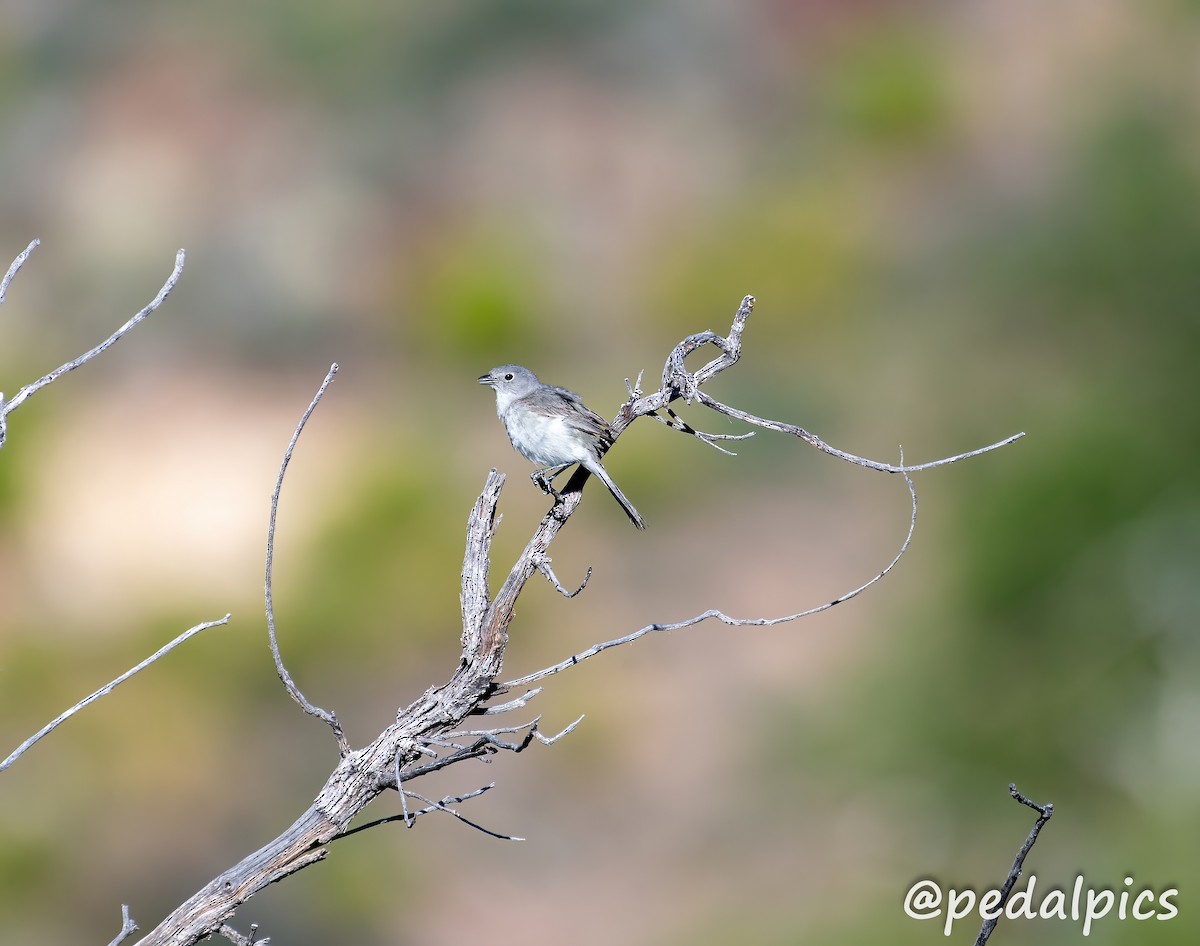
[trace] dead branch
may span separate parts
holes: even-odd
[[[399,711],[396,721],[365,746],[342,755],[315,801],[284,833],[207,883],[141,940],[140,944],[193,944],[218,929],[245,900],[268,885],[326,857],[329,843],[347,832],[350,822],[378,795],[397,786],[396,772],[423,756],[438,755],[429,745],[442,734],[458,729],[464,720],[483,704],[501,667],[506,634],[485,633],[498,622],[487,603],[486,563],[503,476],[493,470],[469,517],[467,550],[464,561],[463,604],[465,642],[462,661],[445,685],[430,688],[420,699]],[[489,746],[481,746],[474,758],[487,753]]]
[[[496,783],[492,782],[464,795],[452,797],[446,796],[439,802],[434,802],[417,793],[404,790],[401,796],[415,798],[426,803],[427,807],[409,813],[406,804],[402,814],[380,818],[346,831],[336,840],[341,840],[354,834],[391,823],[404,822],[405,826],[411,828],[417,817],[436,811],[443,811],[452,815],[466,825],[499,840],[522,841],[527,840],[521,837],[506,835],[488,829],[465,817],[451,806],[481,795],[495,787]]]
[[[1015,783],[1010,783],[1009,788],[1010,796],[1020,803],[1038,812],[1038,818],[1018,853],[1001,890],[1001,896],[996,915],[986,918],[975,941],[974,946],[984,946],[996,926],[1013,887],[1021,875],[1025,859],[1035,843],[1041,830],[1054,813],[1054,807],[1052,803],[1040,805],[1032,801],[1017,790]]]
[[[739,360],[742,332],[755,300],[745,296],[727,337],[705,332],[683,339],[667,357],[659,390],[645,395],[635,385],[611,426],[614,439],[638,417],[652,416],[676,430],[723,450],[715,441],[742,438],[746,435],[701,434],[668,409],[680,397],[762,428],[791,434],[833,456],[881,471],[901,474],[909,490],[912,510],[907,535],[891,562],[871,579],[825,604],[778,618],[735,618],[713,609],[673,624],[656,623],[580,652],[551,667],[505,683],[498,683],[517,599],[533,574],[542,573],[564,594],[568,593],[549,567],[548,547],[578,506],[589,473],[577,468],[492,597],[489,587],[490,548],[498,524],[497,505],[505,477],[492,469],[468,517],[461,587],[462,655],[450,678],[398,712],[396,720],[360,750],[348,747],[331,715],[307,705],[283,669],[275,637],[267,563],[268,627],[277,667],[289,693],[309,712],[331,724],[339,738],[340,758],[310,807],[283,833],[206,884],[140,941],[141,946],[188,946],[218,930],[246,900],[267,885],[326,857],[331,842],[372,826],[401,820],[411,826],[417,814],[441,810],[493,836],[507,838],[467,819],[453,807],[480,794],[483,789],[437,803],[410,789],[413,780],[461,761],[487,758],[499,751],[521,752],[535,740],[548,744],[570,732],[579,720],[554,737],[541,736],[536,721],[522,726],[463,731],[462,724],[470,715],[495,715],[525,706],[541,691],[536,688],[502,704],[487,704],[512,689],[554,675],[606,650],[661,630],[680,629],[712,618],[734,627],[776,625],[826,610],[857,595],[886,576],[909,546],[916,523],[916,493],[909,473],[984,453],[1017,439],[1020,434],[979,450],[915,466],[885,464],[839,451],[795,425],[769,420],[713,400],[700,387]],[[380,793],[397,790],[403,812],[351,829],[350,824]],[[320,396],[320,391],[296,430],[277,480],[268,539],[270,557],[279,487],[297,437]],[[685,357],[708,344],[721,354],[695,372],[686,371]],[[424,801],[427,807],[410,813],[407,798]],[[500,737],[524,731],[523,738],[511,742]]]
[[[906,536],[892,560],[876,575],[853,589],[823,604],[791,614],[770,618],[735,618],[717,609],[711,609],[677,622],[650,624],[622,637],[598,643],[555,664],[497,686],[497,692],[504,692],[513,687],[524,686],[564,671],[607,650],[634,642],[650,634],[690,628],[713,618],[732,627],[755,626],[765,627],[794,621],[820,613],[855,597],[885,577],[899,561],[909,547],[915,528],[917,508],[917,498],[915,488],[907,473],[901,471],[910,492],[911,502],[910,522]]]
[[[659,390],[649,395],[641,396],[640,385],[630,386],[630,396],[612,424],[614,438],[638,417],[664,410],[680,424],[657,418],[673,428],[699,437],[707,442],[712,438],[741,439],[722,435],[701,435],[677,418],[667,405],[680,397],[687,403],[697,402],[719,413],[764,429],[796,436],[825,453],[854,464],[889,473],[910,473],[948,464],[989,452],[1023,437],[1025,433],[1020,432],[993,444],[964,453],[913,466],[896,466],[854,455],[833,447],[815,435],[796,425],[769,419],[723,404],[700,390],[702,385],[740,360],[742,332],[755,303],[754,297],[748,294],[743,299],[735,315],[729,336],[723,337],[708,331],[688,337],[673,350],[665,365]],[[722,354],[693,373],[688,371],[684,363],[687,356],[707,345],[715,346]]]
[[[331,728],[343,757],[351,751],[336,715],[309,702],[295,683],[283,662],[277,639],[273,603],[273,565],[274,545],[279,499],[285,474],[299,438],[306,424],[338,370],[338,366],[335,362],[329,370],[312,401],[302,416],[285,451],[271,499],[268,532],[266,547],[265,582],[265,604],[269,643],[277,672],[288,693],[305,712],[326,722]]]
[[[173,289],[182,272],[185,260],[185,250],[179,249],[173,270],[154,299],[105,340],[84,354],[67,362],[35,381],[22,387],[12,399],[6,402],[2,393],[0,393],[0,449],[4,446],[7,433],[7,416],[24,402],[27,398],[63,375],[80,367],[106,350],[144,320],[162,304]],[[0,285],[0,303],[12,279],[39,242],[35,239],[13,262]]]
[[[109,946],[117,946],[139,929],[136,922],[132,919],[128,905],[122,903],[122,927],[117,936],[110,942]],[[35,246],[37,241],[30,245],[30,250]]]
[[[37,391],[98,356],[144,320],[162,304],[173,289],[182,272],[186,254],[182,248],[177,253],[174,268],[154,299],[128,320],[105,340],[82,355],[65,363],[37,380],[22,387],[9,402],[0,393],[0,448],[4,445],[7,433],[7,416]],[[128,671],[68,709],[26,740],[0,764],[0,772],[9,768],[31,747],[76,713],[107,694],[134,675],[203,630],[228,623],[230,617],[228,613],[224,618],[194,626]],[[34,249],[41,244],[36,238],[14,260],[0,282],[0,304],[4,300],[10,285]],[[138,928],[129,917],[128,907],[123,906],[124,926],[114,944],[126,938]]]
[[[258,924],[251,924],[249,934],[243,934],[227,924],[222,924],[216,932],[235,946],[268,946],[271,937],[265,937],[261,939],[257,939]]]
[[[7,293],[8,288],[16,274],[24,264],[33,250],[37,248],[40,244],[40,240],[35,238],[28,245],[14,260],[7,271],[5,275],[0,281],[0,304],[2,304]]]
[[[195,626],[184,632],[149,657],[65,711],[24,742],[0,764],[0,773],[16,762],[26,751],[73,715],[109,693],[122,683],[197,634],[210,628],[227,624],[232,616],[227,614],[221,619],[203,623]]]

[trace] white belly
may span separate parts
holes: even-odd
[[[548,467],[580,462],[592,454],[595,449],[589,434],[570,425],[562,417],[546,418],[514,407],[508,410],[503,418],[509,437],[515,449],[533,463]]]

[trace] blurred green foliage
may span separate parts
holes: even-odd
[[[538,352],[540,328],[546,313],[542,275],[531,252],[522,249],[520,233],[497,224],[470,234],[452,233],[421,248],[422,258],[411,264],[396,301],[397,307],[423,313],[422,317],[396,324],[406,340],[420,350],[433,352],[450,363],[485,363],[499,351]]]
[[[857,34],[833,63],[828,83],[829,107],[835,122],[845,127],[851,139],[860,136],[874,146],[927,144],[931,137],[948,129],[950,110],[947,78],[941,71],[942,59],[933,45],[931,35],[900,22],[890,22],[886,19]]]

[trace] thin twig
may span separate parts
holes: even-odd
[[[412,827],[412,818],[407,807],[405,791],[403,787],[402,770],[402,759],[400,753],[397,753],[395,761],[395,771],[396,787],[400,797],[402,809],[402,815],[407,827]]]
[[[496,750],[494,746],[489,745],[485,740],[480,739],[471,746],[459,748],[452,754],[436,758],[431,762],[409,769],[403,776],[403,781],[410,781],[440,770],[467,759],[479,759],[485,762],[489,761],[488,757],[494,754]]]
[[[286,449],[271,498],[266,553],[265,578],[265,603],[270,647],[278,674],[290,696],[306,713],[322,720],[331,727],[343,758],[351,752],[350,747],[335,714],[309,702],[294,682],[283,661],[278,644],[274,616],[272,591],[274,542],[279,500],[284,477],[299,438],[306,424],[339,368],[338,363],[333,363],[313,399],[300,420]]]
[[[395,787],[401,794],[403,812],[387,820],[412,822],[415,816],[456,805],[455,798],[433,803],[411,791],[413,780],[470,758],[487,763],[502,751],[520,752],[535,741],[551,742],[572,730],[576,722],[555,737],[544,737],[531,724],[523,737],[510,742],[502,736],[521,727],[468,731],[469,744],[459,745],[446,738],[472,716],[524,706],[537,691],[522,685],[556,674],[600,652],[660,630],[685,627],[713,618],[734,626],[769,626],[817,613],[856,596],[888,574],[908,548],[915,530],[917,495],[901,455],[899,466],[888,470],[903,475],[913,503],[908,530],[899,551],[883,571],[855,589],[819,607],[778,618],[734,618],[714,609],[674,625],[652,624],[621,639],[599,644],[554,666],[506,684],[497,684],[519,595],[538,569],[538,562],[580,502],[588,471],[577,469],[516,560],[493,597],[487,578],[490,546],[498,521],[497,507],[504,478],[493,469],[470,517],[463,569],[463,651],[455,669],[445,684],[429,687],[421,697],[398,711],[396,721],[360,749],[343,755],[313,802],[284,832],[203,885],[144,938],[143,946],[192,943],[218,929],[234,909],[264,887],[324,856],[331,842],[358,831],[348,827],[380,793]],[[753,297],[744,297],[727,337],[706,331],[682,340],[667,359],[660,390],[642,396],[640,378],[610,426],[614,440],[635,418],[663,410],[676,398],[696,402],[702,385],[739,360],[743,327],[753,307]],[[684,358],[710,344],[720,353],[693,374],[684,370]],[[487,703],[511,689],[524,695],[488,709]],[[272,546],[282,469],[273,500],[268,560]],[[407,804],[408,798],[420,798],[430,806],[414,813]],[[274,624],[268,596],[269,626],[274,644]],[[458,812],[448,812],[477,828]],[[279,670],[278,646],[272,646]]]
[[[271,938],[255,939],[259,926],[257,923],[251,925],[249,934],[242,934],[225,922],[215,931],[236,946],[268,946]]]
[[[13,261],[5,275],[0,281],[0,304],[3,304],[9,286],[15,276],[34,249],[40,245],[40,240],[35,238],[29,244]]]
[[[489,836],[500,840],[517,841],[526,841],[523,837],[503,834],[486,828],[463,815],[455,809],[448,806],[478,795],[494,787],[496,783],[491,783],[476,791],[457,798],[445,798],[440,802],[436,802],[417,793],[409,791],[409,795],[426,803],[429,807],[421,809],[414,813],[414,817],[439,810],[451,815],[463,823]]]
[[[698,402],[721,414],[767,429],[796,436],[827,454],[857,465],[887,473],[913,473],[953,463],[989,452],[1010,444],[1024,436],[1024,432],[1020,432],[993,444],[953,456],[910,466],[888,464],[862,457],[837,449],[810,432],[796,425],[764,418],[721,403],[703,392],[697,391],[695,397]]]
[[[703,392],[701,386],[739,361],[741,353],[741,336],[755,303],[754,297],[748,294],[742,300],[732,322],[729,335],[724,337],[710,331],[695,334],[684,339],[672,351],[665,362],[659,390],[647,395],[640,394],[641,375],[636,386],[626,384],[630,395],[611,425],[614,438],[636,418],[648,415],[671,427],[694,435],[725,453],[731,453],[711,441],[715,439],[736,439],[740,436],[704,434],[689,427],[684,430],[656,413],[663,409],[675,416],[667,405],[680,398],[689,404],[697,402],[714,411],[761,428],[795,436],[825,453],[854,464],[886,473],[911,473],[953,463],[1003,447],[1024,436],[1023,431],[982,448],[913,466],[897,466],[865,458],[837,449],[810,432],[796,425],[761,417],[725,404]],[[716,347],[721,354],[693,373],[686,369],[685,360],[692,353],[708,345]],[[576,485],[582,485],[584,475]]]
[[[901,453],[899,465],[879,462],[838,450],[799,426],[765,418],[723,404],[699,390],[702,385],[740,360],[742,333],[756,301],[749,294],[741,301],[727,337],[708,331],[689,336],[675,346],[665,362],[659,391],[641,395],[641,373],[635,386],[626,381],[629,397],[609,426],[614,441],[636,418],[655,414],[676,399],[703,404],[713,410],[766,429],[793,435],[833,456],[875,470],[903,475],[913,502],[908,533],[898,553],[885,569],[862,585],[823,605],[793,614],[772,618],[736,618],[714,608],[680,622],[651,624],[621,638],[600,643],[559,663],[495,687],[495,692],[541,680],[611,648],[636,641],[647,634],[689,627],[713,618],[732,626],[768,626],[793,621],[831,608],[858,595],[888,574],[909,546],[915,526],[917,499],[910,473],[952,463],[995,450],[1025,436],[1022,432],[982,448],[909,467]],[[503,629],[511,618],[511,609],[525,582],[539,566],[540,557],[581,500],[581,491],[590,473],[578,467],[513,568],[492,610],[502,603],[505,607],[494,624]],[[690,354],[709,344],[717,348],[721,354],[694,372],[686,370],[685,361]]]
[[[535,738],[543,745],[550,746],[575,730],[585,717],[581,715],[554,736],[546,736],[540,732],[539,725],[541,717],[536,717],[532,722],[506,727],[500,727],[484,730],[466,730],[447,733],[443,738],[448,739],[460,738],[468,736],[482,737],[495,746],[520,753]],[[526,730],[526,735],[520,743],[508,743],[495,738],[502,734],[512,734]]]
[[[498,715],[516,709],[521,708],[528,704],[532,699],[542,692],[543,688],[538,687],[529,690],[520,697],[514,699],[502,704],[497,704],[486,708],[481,711],[479,715]]]
[[[749,439],[755,436],[755,432],[751,431],[741,434],[722,434],[700,431],[692,427],[669,407],[665,407],[666,418],[656,412],[649,414],[650,417],[674,430],[691,436],[729,456],[736,457],[736,453],[719,445],[716,441],[740,441]]]
[[[470,746],[464,746],[449,741],[451,737],[468,733],[449,733],[446,737],[437,737],[436,744],[456,749],[452,754],[438,758],[429,763],[409,769],[404,778],[410,782],[421,777],[467,759],[479,759],[485,762],[490,761],[490,756],[503,749],[517,754],[523,752],[536,738],[541,744],[550,746],[573,731],[583,719],[582,715],[553,737],[544,736],[538,728],[539,717],[524,726],[510,727],[470,732],[476,739]],[[518,742],[508,742],[498,738],[498,734],[518,731],[527,727],[526,736]],[[401,784],[401,773],[396,771],[397,786]]]
[[[7,769],[33,745],[51,732],[66,720],[95,701],[109,693],[119,685],[175,648],[197,634],[209,628],[227,624],[231,617],[228,613],[224,618],[200,624],[189,629],[140,663],[73,706],[52,721],[24,742],[6,759],[0,765],[0,771]]]
[[[834,599],[823,604],[800,612],[773,618],[739,618],[730,616],[717,609],[711,609],[683,620],[667,624],[657,623],[647,625],[623,637],[599,643],[558,663],[499,685],[500,690],[527,685],[563,671],[583,661],[612,648],[631,643],[652,633],[688,628],[713,618],[731,626],[770,626],[795,621],[830,609],[857,596],[887,575],[907,551],[914,533],[917,511],[917,496],[914,485],[902,464],[897,470],[903,476],[911,496],[911,511],[909,527],[903,543],[889,564],[868,581]]]
[[[80,367],[109,348],[160,306],[170,293],[181,275],[185,260],[185,250],[179,249],[172,272],[153,300],[105,340],[84,354],[67,362],[35,381],[22,387],[10,401],[5,402],[0,394],[0,447],[5,442],[7,415],[21,405],[29,396],[56,380],[63,375]],[[16,271],[10,266],[10,274]],[[12,265],[17,268],[17,261]],[[23,262],[22,256],[17,260]]]
[[[464,823],[490,836],[501,840],[524,841],[525,838],[503,834],[490,830],[467,818],[457,811],[449,807],[479,796],[496,786],[493,782],[473,791],[460,796],[443,798],[440,802],[435,802],[419,794],[405,789],[401,795],[414,798],[426,803],[427,807],[419,809],[410,813],[405,805],[404,813],[376,819],[346,831],[333,840],[339,841],[358,833],[387,824],[402,821],[410,828],[417,817],[437,811],[442,811],[452,815]]]
[[[584,577],[580,585],[573,591],[568,591],[561,583],[552,568],[550,556],[542,554],[535,559],[538,570],[550,581],[558,592],[568,599],[576,597],[586,588],[593,571],[592,566],[588,566]]]
[[[465,737],[496,736],[503,734],[511,734],[536,728],[542,717],[538,716],[530,722],[506,727],[496,727],[483,730],[461,730],[445,733],[441,738],[445,740],[461,739]]]
[[[139,929],[138,926],[131,916],[128,904],[122,904],[122,927],[118,935],[110,942],[109,946],[117,946]]]
[[[1040,805],[1032,801],[1017,790],[1015,783],[1010,783],[1009,788],[1010,796],[1020,803],[1038,812],[1038,818],[1016,857],[1004,884],[1001,889],[1001,896],[996,915],[986,918],[975,941],[974,946],[984,946],[996,926],[1013,887],[1021,875],[1025,859],[1035,843],[1042,828],[1050,819],[1055,811],[1052,803]]]

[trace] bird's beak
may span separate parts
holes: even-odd
[[[483,375],[478,378],[478,383],[488,385],[494,386],[495,380],[490,374]]]

